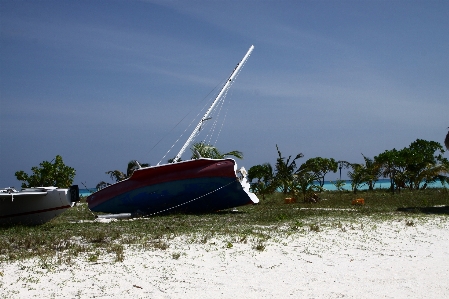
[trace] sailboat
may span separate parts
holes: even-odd
[[[212,212],[260,202],[257,196],[250,192],[250,186],[246,176],[247,172],[243,167],[238,170],[235,160],[229,158],[223,159],[217,159],[201,158],[193,160],[180,161],[182,155],[194,140],[205,122],[210,119],[209,115],[226,93],[255,47],[251,46],[242,60],[237,65],[215,99],[172,162],[167,164],[137,168],[130,177],[91,194],[87,199],[88,206],[91,211],[109,213],[116,215],[124,214],[148,216],[172,212],[203,213]]]

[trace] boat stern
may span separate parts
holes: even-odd
[[[250,185],[247,178],[248,173],[244,167],[241,167],[241,168],[237,170],[237,165],[235,162],[234,167],[234,169],[236,173],[236,175],[241,184],[243,189],[246,193],[254,205],[255,204],[259,203],[259,200],[256,194],[252,193],[250,190]]]
[[[78,202],[80,201],[79,190],[79,189],[78,185],[72,185],[69,189],[69,194],[72,207],[73,206]]]

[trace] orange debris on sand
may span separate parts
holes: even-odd
[[[360,198],[356,199],[352,201],[352,205],[364,205],[365,203],[364,199],[363,198]]]
[[[285,203],[288,204],[295,203],[296,201],[296,199],[294,198],[285,198]]]

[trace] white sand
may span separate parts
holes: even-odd
[[[0,264],[0,298],[311,298],[449,298],[449,216],[428,215],[419,220],[413,219],[414,226],[406,225],[407,218],[393,221],[362,218],[352,223],[348,222],[337,225],[335,221],[320,224],[320,232],[311,231],[307,225],[293,234],[280,233],[278,228],[265,231],[272,237],[262,243],[265,247],[262,251],[254,248],[260,241],[251,239],[245,242],[227,237],[220,239],[210,239],[203,245],[198,238],[185,237],[168,240],[168,249],[126,249],[124,262],[114,262],[114,256],[103,253],[97,263],[88,262],[87,256],[81,256],[67,265],[47,262],[47,267],[42,268],[43,262],[37,259]],[[293,231],[286,227],[285,231]]]

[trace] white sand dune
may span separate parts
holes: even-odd
[[[231,238],[210,239],[204,244],[188,236],[167,240],[169,247],[165,249],[150,249],[126,248],[124,262],[114,262],[114,256],[103,254],[96,263],[89,262],[86,256],[79,256],[66,265],[35,259],[10,263],[1,263],[0,268],[0,298],[7,298],[449,298],[449,217],[430,215],[418,219],[383,220],[364,217],[355,222],[321,223],[319,232],[305,227],[293,233],[278,232],[274,229],[266,229],[271,238],[256,249],[257,240],[235,240]]]

